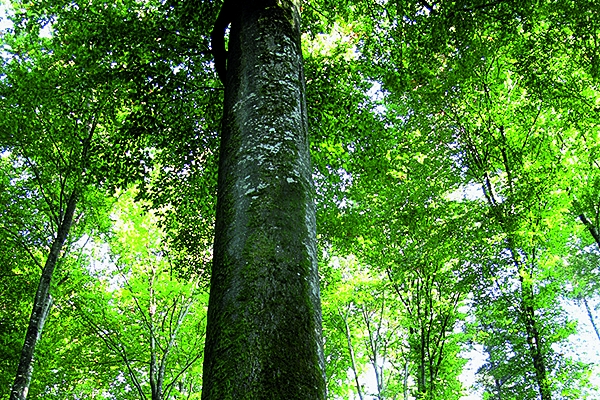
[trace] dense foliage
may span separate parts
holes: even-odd
[[[315,0],[303,2],[303,45],[318,232],[328,393],[330,398],[447,399],[577,399],[598,397],[593,363],[599,355],[590,351],[600,341],[600,298],[600,3],[596,0],[351,1]],[[211,1],[120,0],[114,1],[18,0],[6,6],[10,24],[2,33],[0,88],[0,399],[8,399],[39,278],[71,201],[77,202],[73,223],[52,277],[50,311],[36,352],[30,399],[200,399],[202,352],[214,219],[219,122],[222,108],[222,86],[213,69],[208,37],[219,6]]]

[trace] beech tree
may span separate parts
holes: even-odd
[[[32,298],[31,281],[51,233],[26,227],[44,226],[45,198],[35,191],[35,171],[21,161],[36,158],[36,168],[51,166],[47,182],[81,190],[77,210],[84,210],[91,193],[100,203],[134,184],[167,236],[158,252],[170,261],[169,268],[144,269],[153,283],[125,274],[134,288],[112,298],[89,258],[65,255],[50,290],[58,305],[48,318],[33,378],[32,395],[41,398],[131,398],[162,395],[159,382],[186,364],[182,361],[160,372],[158,359],[165,354],[157,316],[176,322],[175,308],[150,312],[152,294],[168,292],[171,279],[198,280],[211,289],[203,366],[185,370],[190,387],[176,391],[192,398],[324,398],[326,385],[331,398],[425,399],[458,398],[474,391],[484,398],[554,399],[595,397],[594,385],[586,379],[594,370],[568,343],[580,326],[564,305],[577,300],[594,324],[598,294],[598,173],[599,41],[597,0],[514,1],[237,1],[45,0],[12,2],[15,27],[4,36],[2,123],[2,217],[2,285],[12,290],[0,296],[11,304],[0,309],[0,354],[12,354],[0,373],[2,383],[18,368],[12,347],[21,347],[31,303],[15,291],[24,289]],[[40,161],[81,156],[84,142],[74,139],[97,121],[85,165],[71,170]],[[475,388],[465,387],[465,364],[475,348],[484,353]],[[96,351],[102,336],[116,350],[136,336],[144,337],[147,328],[156,335],[145,345],[128,345],[126,353]],[[40,137],[11,135],[17,125],[55,134]],[[127,246],[131,251],[153,241],[147,231]],[[69,301],[89,295],[93,308],[75,307]],[[27,156],[14,151],[25,136],[31,145]],[[127,325],[121,311],[136,309],[134,298],[141,304]],[[81,294],[75,276],[95,291]],[[125,326],[121,338],[110,328],[115,321]],[[115,221],[104,217],[101,222],[118,232]],[[92,231],[80,224],[74,238]],[[320,312],[319,279],[325,307]],[[136,365],[153,353],[154,362]]]
[[[300,43],[300,4],[296,1],[271,2],[248,1],[238,5],[235,12],[226,8],[235,6],[226,2],[220,13],[233,13],[225,79],[225,102],[222,128],[215,238],[204,362],[203,399],[271,398],[276,399],[325,399],[324,365],[321,340],[321,318],[317,261],[315,215],[310,161],[302,53]]]

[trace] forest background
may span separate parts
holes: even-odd
[[[318,232],[327,386],[329,398],[426,399],[598,399],[597,364],[600,255],[600,3],[593,0],[326,1],[303,2],[302,38]],[[3,30],[0,97],[0,398],[9,399],[35,294],[54,248],[62,249],[52,272],[43,333],[37,346],[29,395],[30,399],[200,399],[203,349],[214,223],[218,145],[224,91],[213,67],[208,38],[221,3],[200,0],[181,2],[146,0],[96,1],[14,1],[6,6],[12,24]],[[57,241],[71,212],[72,223],[63,243]],[[476,372],[472,387],[463,382],[470,373]],[[478,359],[476,371],[467,371],[472,358]]]

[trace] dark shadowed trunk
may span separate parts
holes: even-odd
[[[539,324],[536,317],[535,296],[533,285],[525,277],[530,277],[522,260],[515,249],[513,240],[509,237],[508,242],[510,254],[519,276],[521,303],[521,317],[525,325],[526,331],[526,338],[530,354],[533,364],[535,370],[536,384],[541,400],[552,400],[552,393],[549,380],[542,340],[538,327]]]
[[[590,322],[595,333],[598,339],[600,340],[600,332],[598,328],[597,324],[591,310],[586,298],[584,296],[582,300],[583,300],[584,306]]]
[[[238,5],[231,27],[219,169],[219,180],[214,253],[205,350],[202,399],[207,400],[248,399],[292,400],[325,399],[324,366],[321,341],[321,318],[317,264],[315,215],[308,138],[300,34],[299,1],[245,1]]]
[[[527,336],[527,341],[535,371],[536,381],[541,400],[552,400],[552,393],[549,380],[543,348],[542,338],[539,332],[537,320],[535,313],[535,309],[532,304],[534,304],[534,294],[532,285],[526,283],[522,274],[520,277],[522,300],[523,304],[521,308],[523,318],[525,323]]]
[[[76,206],[77,200],[77,194],[73,193],[69,199],[63,217],[52,245],[40,278],[39,286],[36,293],[27,331],[22,349],[21,355],[14,382],[11,391],[10,400],[26,400],[33,370],[34,355],[36,346],[41,336],[44,324],[52,304],[52,299],[49,292],[52,276],[61,252],[71,227]]]
[[[579,217],[582,222],[586,227],[594,239],[600,251],[600,235],[598,231],[592,222],[588,220],[586,216],[583,213],[579,215]]]

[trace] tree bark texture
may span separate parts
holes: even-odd
[[[44,266],[35,297],[31,315],[23,346],[17,371],[10,395],[10,400],[25,400],[27,397],[32,375],[35,350],[37,344],[41,336],[44,324],[49,313],[52,303],[52,299],[50,295],[50,287],[52,276],[68,234],[71,228],[77,201],[77,194],[73,193],[68,201],[63,218],[57,232]]]
[[[221,141],[215,238],[205,350],[202,399],[206,400],[277,399],[325,399],[324,364],[321,339],[321,317],[316,248],[316,228],[308,137],[300,33],[299,1],[240,1],[231,24],[226,76],[223,128]]]

